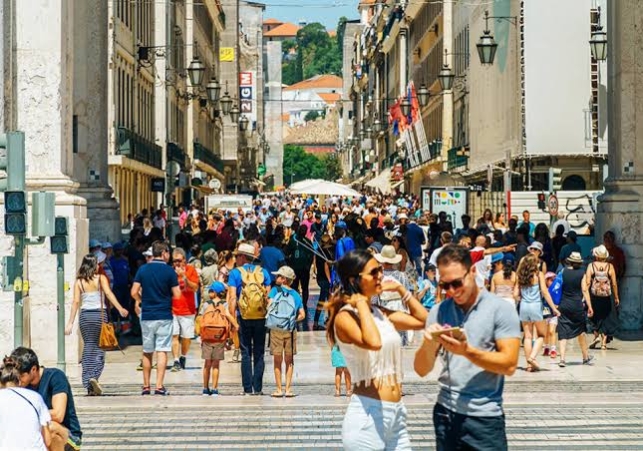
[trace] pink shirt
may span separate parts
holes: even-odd
[[[179,219],[179,225],[181,229],[183,229],[187,220],[188,215],[186,211],[184,211],[180,214]]]

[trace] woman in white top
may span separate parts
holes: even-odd
[[[75,318],[79,308],[79,326],[84,345],[82,357],[82,383],[88,391],[88,395],[102,395],[102,389],[98,381],[104,368],[105,358],[105,352],[99,346],[99,340],[102,323],[108,321],[109,308],[104,304],[103,293],[124,319],[129,312],[122,307],[111,290],[109,281],[105,275],[99,273],[97,258],[94,254],[89,254],[84,257],[78,272],[74,288],[74,300],[72,304],[71,313],[65,331],[67,335],[71,334]]]
[[[370,252],[363,250],[348,252],[336,265],[341,285],[329,302],[329,318],[327,326],[327,338],[332,346],[337,344],[344,355],[354,383],[353,393],[344,420],[342,434],[344,450],[410,450],[410,439],[406,425],[406,409],[401,401],[402,361],[400,330],[420,330],[424,328],[427,312],[411,292],[395,281],[382,282],[383,269]],[[384,291],[397,291],[407,305],[410,313],[393,312],[371,304],[371,299]]]
[[[38,392],[24,388],[19,386],[20,374],[17,363],[7,356],[0,371],[0,426],[0,450],[31,450],[46,451],[51,444],[51,437],[49,427],[51,420],[50,413],[41,396]]]

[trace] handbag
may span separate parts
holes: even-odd
[[[99,348],[105,351],[109,351],[118,349],[122,351],[119,345],[118,341],[116,337],[114,326],[109,320],[109,316],[107,316],[108,320],[103,322],[103,318],[105,317],[105,313],[104,296],[100,288],[100,278],[99,283],[98,290],[100,294],[101,300],[101,328],[99,338]]]

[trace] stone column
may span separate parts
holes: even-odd
[[[76,193],[87,200],[87,210],[90,237],[104,241],[117,241],[121,239],[119,205],[113,197],[113,191],[108,182],[108,131],[113,124],[108,123],[108,3],[103,0],[86,0],[74,3],[73,20],[74,53],[73,76],[73,115],[75,126],[75,132],[73,178],[81,184]]]
[[[9,42],[12,51],[3,61],[5,83],[9,76],[13,85],[1,94],[9,112],[10,122],[5,124],[7,129],[19,130],[25,132],[27,189],[31,192],[41,190],[56,193],[56,215],[69,217],[70,253],[65,257],[66,281],[72,285],[79,261],[87,251],[88,229],[85,199],[74,194],[79,185],[72,180],[75,157],[72,150],[73,62],[73,3],[66,0],[33,0],[28,2],[5,2],[4,43]],[[44,364],[50,365],[56,361],[56,257],[49,253],[49,242],[41,245],[29,246],[26,252],[25,267],[25,279],[29,281],[29,291],[24,299],[25,329],[24,344],[35,349]],[[0,294],[0,348],[10,350],[13,343],[13,293]],[[67,341],[67,363],[78,362],[78,338],[75,332]],[[66,293],[66,312],[70,311],[71,291]],[[2,252],[12,252],[5,245],[11,241],[2,238]]]
[[[267,77],[266,81],[267,93],[267,101],[264,108],[265,128],[266,139],[270,147],[269,153],[265,154],[265,163],[268,174],[274,174],[274,186],[283,186],[284,182],[283,165],[282,117],[282,72],[281,61],[282,47],[281,42],[266,42],[266,65]]]
[[[621,310],[620,319],[623,330],[641,330],[643,326],[643,234],[641,227],[643,220],[643,98],[637,96],[643,92],[643,79],[640,75],[643,71],[643,37],[638,29],[643,20],[643,4],[636,0],[622,0],[608,3],[608,119],[609,137],[608,150],[609,176],[605,183],[605,194],[599,198],[596,229],[596,238],[599,243],[605,231],[611,230],[615,232],[618,243],[626,252],[627,266],[625,277],[620,287]]]

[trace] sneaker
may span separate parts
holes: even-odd
[[[204,388],[202,392],[202,395],[205,396],[210,396],[212,392],[207,388]]]
[[[170,394],[165,387],[160,387],[162,388],[156,388],[154,392],[155,395],[167,396]]]
[[[551,349],[549,353],[549,356],[553,359],[555,359],[557,356],[558,355],[556,350],[555,349]]]
[[[583,359],[582,365],[592,365],[595,358],[591,355],[589,355],[587,359]]]
[[[144,395],[149,395],[151,394],[151,390],[150,387],[143,387],[142,390],[141,395],[146,396]]]
[[[218,389],[213,389],[211,390],[210,391],[210,396],[215,397],[219,396],[219,392]]]
[[[257,392],[250,393],[250,395],[255,396],[263,396],[263,392],[261,391]]]
[[[171,372],[179,372],[181,370],[181,366],[179,361],[174,361],[174,363],[171,369]]]
[[[90,388],[93,393],[93,395],[97,396],[101,396],[103,394],[103,390],[100,384],[96,378],[90,378],[89,381]]]
[[[543,355],[543,356],[547,356],[550,355],[550,349],[548,348],[544,348]]]
[[[182,356],[179,358],[179,362],[181,369],[185,370],[184,369],[186,368],[186,357]]]
[[[139,363],[138,367],[136,369],[137,371],[141,371],[143,370],[143,366],[142,359]]]

